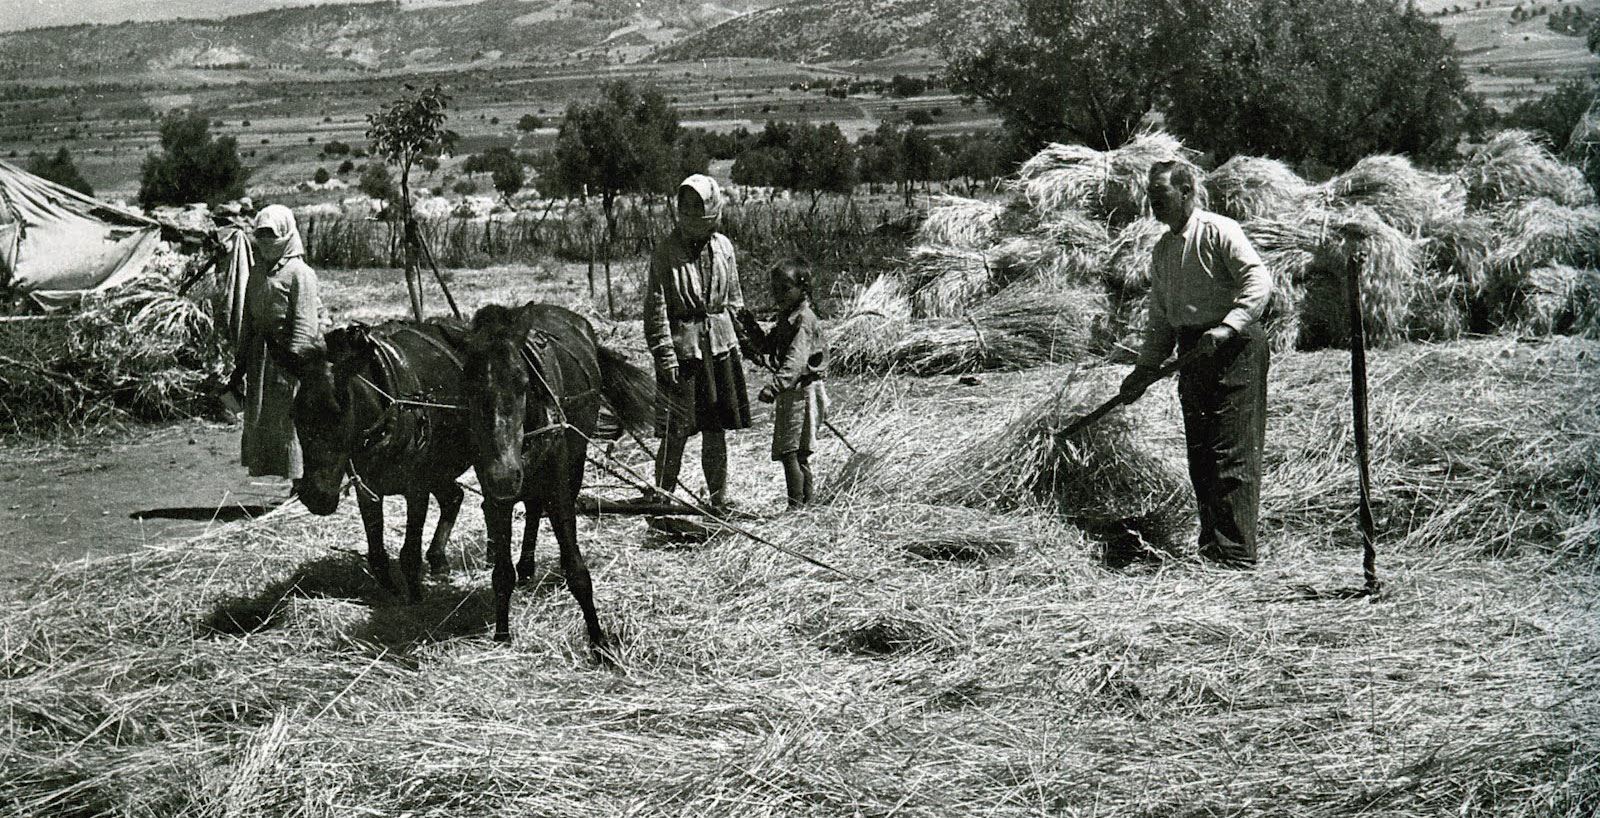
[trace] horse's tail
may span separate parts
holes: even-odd
[[[655,416],[656,383],[653,374],[628,362],[621,353],[597,343],[597,353],[600,371],[600,390],[604,399],[624,427],[640,434],[649,434],[653,427]]]

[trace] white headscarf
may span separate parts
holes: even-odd
[[[679,224],[686,238],[697,241],[705,241],[715,232],[718,226],[724,203],[719,183],[711,177],[701,174],[693,174],[682,181],[678,187],[680,194],[685,187],[693,190],[704,203],[704,218],[696,220],[690,220],[679,214]]]
[[[255,265],[275,272],[287,260],[305,255],[305,249],[291,210],[283,205],[268,205],[257,214],[254,225],[256,231],[269,230],[273,237],[269,239],[263,238],[258,231],[255,235]]]

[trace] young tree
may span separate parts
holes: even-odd
[[[522,189],[525,181],[524,171],[520,163],[498,165],[491,173],[491,180],[495,189],[509,202],[510,197]]]
[[[543,119],[532,113],[521,115],[515,127],[520,131],[525,132],[532,132],[544,126]]]
[[[317,184],[325,184],[331,179],[329,172],[324,167],[318,167],[313,176],[313,181]]]
[[[198,112],[175,112],[164,115],[160,128],[160,143],[164,152],[148,155],[141,170],[141,184],[138,196],[141,205],[182,204],[193,202],[211,202],[242,197],[249,172],[240,161],[234,136],[213,137],[209,132],[210,120]]]
[[[783,184],[791,189],[807,191],[810,196],[810,210],[814,213],[821,192],[829,192],[847,195],[852,192],[858,178],[853,147],[835,123],[829,122],[819,126],[804,123],[796,129],[790,149],[789,173]]]
[[[422,292],[418,270],[418,254],[423,248],[411,209],[410,172],[422,158],[450,153],[459,135],[443,127],[449,99],[439,84],[420,91],[408,84],[405,93],[381,111],[367,116],[369,125],[367,133],[374,155],[400,167],[400,218],[405,230],[402,243],[405,260],[405,275],[415,320],[423,320]],[[446,290],[446,296],[454,312],[455,306]]]
[[[89,196],[95,195],[93,189],[83,177],[73,161],[69,151],[62,146],[53,157],[38,152],[30,154],[26,170],[31,173]]]

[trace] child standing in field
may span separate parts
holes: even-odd
[[[811,303],[812,272],[802,260],[788,259],[775,266],[771,274],[771,290],[774,302],[779,308],[779,318],[771,331],[764,331],[747,309],[739,314],[749,340],[773,375],[757,397],[761,402],[774,404],[772,458],[783,464],[789,508],[796,508],[812,501],[814,480],[808,459],[827,411],[828,399],[824,384],[827,359],[827,342]]]

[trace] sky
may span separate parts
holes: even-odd
[[[112,23],[133,20],[156,20],[182,17],[210,18],[243,14],[274,8],[319,3],[344,2],[349,0],[0,0],[0,30],[7,30],[82,23]]]

